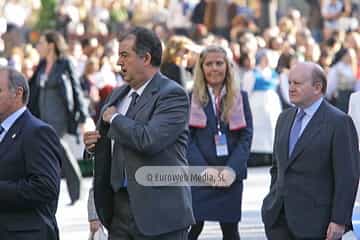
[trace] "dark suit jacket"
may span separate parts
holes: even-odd
[[[273,158],[273,165],[271,169],[271,185],[270,192],[263,201],[262,212],[262,217],[266,226],[272,226],[276,220],[281,208],[284,207],[286,217],[289,227],[297,237],[306,238],[318,238],[325,237],[327,228],[330,222],[349,225],[351,221],[353,207],[359,179],[359,161],[358,142],[354,125],[350,117],[337,109],[324,100],[308,124],[298,141],[290,158],[288,156],[288,145],[290,132],[296,113],[296,108],[285,110],[279,117],[276,128]]]
[[[100,120],[97,127],[100,132],[101,137],[96,145],[95,160],[95,169],[94,192],[96,210],[103,224],[109,228],[112,218],[113,191],[110,184],[111,162],[111,139],[115,140],[115,146],[119,147],[122,157],[116,160],[126,169],[128,184],[127,190],[129,194],[131,209],[139,230],[145,235],[155,235],[186,228],[194,222],[191,203],[191,193],[189,187],[146,187],[139,184],[134,180],[135,172],[142,166],[182,166],[187,165],[186,153],[188,134],[188,125],[189,103],[186,93],[178,84],[159,73],[157,73],[145,89],[132,112],[133,119],[119,114],[110,125]],[[113,91],[103,109],[115,104],[125,96],[130,89],[127,85]]]
[[[247,177],[247,162],[249,158],[253,129],[252,118],[247,93],[242,91],[244,112],[247,125],[245,128],[233,131],[229,131],[229,126],[225,122],[221,121],[221,132],[226,135],[228,145],[229,155],[225,157],[217,157],[216,152],[216,146],[214,141],[214,137],[217,132],[217,123],[210,96],[209,97],[209,103],[204,107],[204,111],[207,117],[207,126],[204,128],[190,128],[190,138],[188,150],[189,165],[200,166],[227,166],[233,169],[237,175],[234,183],[229,188],[199,187],[192,187],[193,208],[196,220],[201,221],[208,220],[226,222],[238,222],[241,218],[241,206],[243,185],[241,181]]]
[[[17,120],[9,130],[0,145],[0,239],[16,239],[37,240],[41,239],[54,240],[58,239],[58,230],[55,215],[59,193],[61,157],[59,148],[60,143],[53,129],[50,126],[35,118],[27,109]]]

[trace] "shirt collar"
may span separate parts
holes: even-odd
[[[5,130],[5,132],[7,132],[19,117],[25,112],[26,108],[25,106],[24,106],[19,109],[6,118],[1,124],[1,125]]]
[[[321,97],[321,98],[317,100],[312,104],[308,107],[303,109],[306,114],[307,115],[311,117],[312,116],[313,116],[320,106],[323,100],[323,97]]]
[[[131,96],[132,93],[135,92],[137,93],[139,97],[141,96],[144,91],[146,87],[151,81],[152,79],[148,80],[141,86],[141,87],[136,90],[135,90],[131,88],[128,94],[128,96]]]
[[[209,85],[207,85],[209,92],[210,96],[213,98],[215,98],[215,96],[213,92],[213,88]],[[226,89],[224,85],[221,91],[220,96],[223,97],[226,93]]]

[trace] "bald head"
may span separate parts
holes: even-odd
[[[321,93],[325,94],[326,92],[327,86],[327,82],[325,73],[323,69],[317,64],[312,62],[300,62],[295,65],[295,66],[291,68],[289,74],[289,78],[293,75],[301,76],[307,80],[313,81],[312,82],[312,84],[316,84],[320,83],[322,87]]]

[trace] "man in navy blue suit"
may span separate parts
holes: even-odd
[[[22,74],[11,68],[1,67],[0,72],[0,239],[53,240],[59,239],[57,225],[55,217],[59,192],[61,156],[59,147],[60,143],[53,129],[48,125],[33,116],[26,108],[29,96],[29,89],[27,81]]]
[[[349,116],[329,104],[324,98],[327,84],[325,72],[316,63],[304,62],[295,65],[289,72],[289,94],[291,102],[297,107],[286,109],[278,118],[275,135],[273,158],[273,165],[270,171],[271,175],[271,182],[270,191],[263,201],[262,212],[262,218],[264,222],[266,235],[269,240],[336,240],[341,239],[344,232],[351,228],[351,219],[359,178],[359,163],[358,140],[353,122]]]

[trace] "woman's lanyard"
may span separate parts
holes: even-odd
[[[215,96],[215,105],[216,115],[216,119],[217,131],[220,136],[222,134],[221,129],[221,101],[222,103],[221,96],[219,95],[217,96]]]
[[[215,141],[216,149],[216,153],[218,157],[223,156],[227,156],[228,154],[228,149],[226,135],[221,132],[221,96],[219,95],[220,96],[215,96],[215,100],[216,118],[217,132],[214,137]]]

